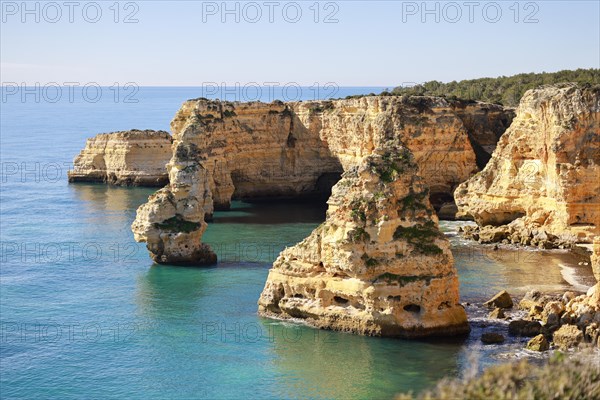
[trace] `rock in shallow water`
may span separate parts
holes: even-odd
[[[488,316],[488,318],[493,319],[502,319],[506,318],[504,311],[500,308],[495,308]]]
[[[520,336],[531,337],[540,334],[542,326],[539,322],[535,321],[519,320],[509,322],[509,334],[515,336]]]
[[[493,307],[504,309],[513,308],[513,303],[512,299],[510,295],[507,291],[503,290],[494,296],[493,298],[483,304],[489,308],[495,308]]]
[[[505,340],[504,336],[500,334],[496,333],[483,333],[481,337],[481,341],[485,344],[496,344],[503,343]]]
[[[541,352],[543,351],[547,351],[549,348],[549,343],[545,336],[543,334],[539,334],[533,338],[528,342],[526,347],[528,350]]]

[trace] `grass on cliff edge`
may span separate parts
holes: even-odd
[[[435,388],[415,396],[409,393],[399,395],[396,400],[410,400],[414,399],[431,400],[449,400],[462,399],[485,400],[516,400],[526,399],[547,400],[554,399],[583,400],[600,399],[600,356],[597,352],[593,354],[586,354],[571,358],[559,353],[555,354],[548,362],[541,366],[534,365],[525,360],[491,367],[485,370],[481,375],[474,378],[465,380],[455,379],[445,379],[439,382]]]

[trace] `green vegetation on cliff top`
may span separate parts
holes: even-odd
[[[575,70],[567,70],[551,73],[525,73],[507,77],[503,76],[495,78],[483,78],[443,83],[436,81],[430,81],[420,85],[404,88],[400,87],[394,88],[392,94],[403,95],[425,95],[455,97],[468,100],[474,100],[502,104],[506,106],[516,106],[523,95],[526,91],[546,84],[553,84],[565,82],[574,82],[582,84],[595,84],[600,83],[600,69],[579,69]]]
[[[505,106],[517,106],[521,98],[526,91],[543,85],[570,82],[582,84],[600,84],[600,69],[588,69],[566,70],[550,73],[524,73],[511,76],[503,76],[495,78],[482,78],[444,83],[437,81],[430,81],[410,87],[396,87],[390,92],[383,92],[382,95],[418,95],[437,96],[501,104]]]

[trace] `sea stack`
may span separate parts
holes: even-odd
[[[164,131],[134,130],[100,134],[87,140],[85,148],[81,152],[74,160],[73,170],[68,172],[68,182],[96,182],[128,186],[155,186],[160,187],[168,184],[168,176],[166,166],[172,155],[171,147],[172,139],[170,134]]]
[[[269,317],[301,319],[312,326],[367,335],[411,338],[432,335],[451,335],[469,332],[465,311],[459,303],[458,280],[448,242],[438,228],[437,219],[428,199],[428,188],[419,176],[411,152],[393,141],[383,140],[372,152],[346,171],[341,180],[333,188],[326,220],[301,243],[282,252],[271,269],[259,301],[259,314]]]

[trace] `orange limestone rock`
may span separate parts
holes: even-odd
[[[473,217],[482,228],[477,234],[481,238],[554,248],[554,244],[591,243],[594,237],[600,235],[600,87],[579,86],[575,84],[563,84],[543,87],[526,92],[519,105],[515,119],[500,140],[490,161],[482,171],[457,188],[455,195],[460,214]]]
[[[313,326],[371,335],[413,337],[464,333],[469,330],[465,311],[459,303],[458,281],[448,242],[440,232],[430,198],[429,184],[449,189],[452,180],[467,176],[476,169],[474,152],[470,147],[465,128],[444,99],[385,97],[370,96],[358,99],[293,103],[230,103],[200,99],[186,102],[173,120],[173,156],[168,166],[170,183],[140,207],[132,227],[137,241],[145,241],[155,262],[180,264],[215,263],[215,255],[200,240],[206,226],[204,220],[217,207],[225,209],[233,198],[328,195],[333,182],[326,221],[301,243],[283,251],[273,266],[259,302],[260,314],[282,318],[301,318]],[[456,168],[447,174],[421,172],[410,145],[426,160],[427,148],[418,144],[437,141],[446,147],[431,149],[430,159],[452,159]]]
[[[87,140],[85,147],[75,159],[73,170],[68,172],[68,182],[100,182],[119,185],[148,186],[165,186],[168,182],[168,176],[166,166],[172,154],[171,147],[172,139],[170,133],[163,131],[141,130],[132,130],[105,134],[99,134]]]
[[[459,303],[458,280],[448,242],[438,228],[437,219],[428,199],[428,189],[420,177],[410,151],[391,142],[380,142],[371,154],[357,160],[350,166],[336,185],[330,198],[326,221],[299,244],[283,251],[273,265],[259,300],[259,313],[267,317],[286,318],[298,318],[316,327],[376,336],[420,337],[430,335],[450,335],[468,332],[468,326],[465,311]]]

